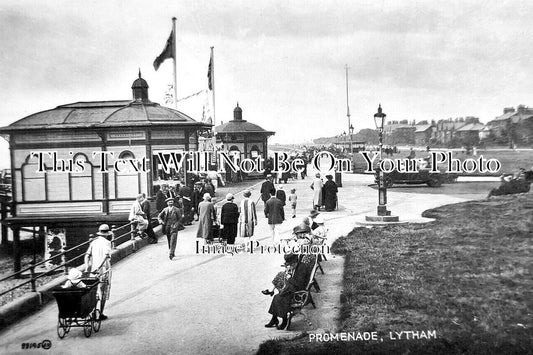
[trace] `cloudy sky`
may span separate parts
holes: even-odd
[[[164,105],[164,94],[172,80],[172,61],[166,61],[156,73],[152,62],[163,48],[172,26],[171,16],[177,17],[177,58],[178,98],[206,89],[210,46],[215,47],[216,122],[231,120],[236,102],[242,107],[244,118],[276,133],[271,142],[294,142],[339,134],[347,128],[346,107],[345,64],[349,67],[349,103],[355,130],[373,126],[372,117],[380,102],[389,119],[436,119],[476,115],[486,122],[499,115],[505,106],[532,105],[533,79],[533,47],[531,43],[533,3],[525,1],[400,1],[359,0],[333,1],[321,0],[215,1],[211,0],[133,1],[11,1],[0,1],[0,95],[0,125],[4,126],[33,113],[76,101],[128,99],[139,68],[150,86],[149,98]],[[200,120],[205,94],[180,102],[178,109]]]

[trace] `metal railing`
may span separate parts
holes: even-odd
[[[90,234],[88,240],[73,247],[63,251],[45,260],[35,263],[31,263],[28,267],[24,268],[17,272],[8,275],[0,279],[0,283],[11,278],[16,278],[29,270],[30,274],[30,279],[4,291],[0,292],[0,297],[28,284],[31,284],[31,292],[36,292],[36,280],[45,276],[61,268],[64,268],[64,274],[67,275],[69,270],[69,265],[73,262],[85,256],[85,253],[79,255],[68,260],[61,264],[42,273],[36,276],[35,268],[48,262],[56,261],[60,257],[79,248],[86,246],[94,239],[94,235]],[[137,231],[134,227],[137,221],[133,221],[118,227],[112,226],[111,231],[112,232],[111,245],[112,249],[116,249],[115,244],[123,238],[129,235],[131,240],[134,240],[137,235]],[[115,233],[118,231],[128,227],[130,227],[129,231],[115,237]],[[155,216],[157,214],[153,214],[151,217]],[[152,217],[150,221],[151,224]]]

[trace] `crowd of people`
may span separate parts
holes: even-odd
[[[148,238],[149,243],[157,243],[157,238],[153,229],[152,219],[156,219],[167,238],[170,261],[175,257],[178,238],[178,232],[197,221],[197,230],[196,237],[211,243],[217,238],[228,244],[234,244],[237,237],[250,238],[254,235],[258,223],[257,206],[260,198],[263,202],[264,215],[272,233],[272,243],[323,243],[327,234],[323,217],[319,216],[322,206],[327,211],[335,210],[337,188],[330,175],[326,176],[327,181],[323,183],[318,174],[313,182],[314,196],[312,210],[293,230],[292,235],[288,238],[280,239],[279,227],[285,220],[285,206],[289,204],[292,218],[296,218],[298,197],[293,187],[287,195],[283,185],[275,186],[272,175],[268,174],[261,186],[260,195],[256,202],[251,199],[251,190],[245,190],[239,205],[234,202],[235,196],[228,192],[220,208],[216,208],[214,201],[216,186],[209,177],[194,182],[193,188],[179,182],[172,186],[166,183],[162,183],[155,197],[156,212],[152,214],[150,203],[144,193],[137,195],[130,208],[129,219],[139,236]],[[269,311],[273,319],[265,326],[283,329],[287,326],[287,312],[294,292],[305,288],[312,265],[312,260],[303,255],[291,255],[285,255],[285,270],[277,274],[273,281],[274,289],[262,293],[274,296]],[[111,284],[111,256],[113,233],[107,224],[102,224],[88,248],[84,260],[84,270],[91,275],[99,278],[98,293],[100,316],[102,320],[108,318],[103,312],[106,301],[109,297]],[[72,268],[64,287],[86,287],[82,280],[82,272]],[[283,320],[279,325],[278,316]]]

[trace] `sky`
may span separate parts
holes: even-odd
[[[131,84],[137,78],[139,67],[149,86],[150,100],[165,105],[165,92],[173,81],[172,61],[167,59],[156,72],[151,64],[163,48],[172,28],[172,16],[177,17],[177,81],[178,99],[206,89],[210,47],[214,47],[216,123],[230,121],[237,102],[243,111],[243,118],[268,130],[277,131],[270,143],[298,143],[320,137],[337,135],[347,130],[346,104],[348,99],[354,131],[374,127],[373,116],[380,103],[389,120],[435,120],[453,117],[476,116],[486,123],[502,113],[504,108],[521,104],[531,106],[533,87],[533,48],[531,44],[533,1],[361,1],[293,0],[243,1],[183,0],[161,1],[23,1],[0,0],[0,96],[0,126],[5,126],[31,114],[72,102],[106,100],[126,100],[131,98]],[[207,96],[205,92],[178,103],[179,110],[200,121]],[[7,157],[7,143],[0,138],[0,157]],[[346,91],[346,64],[348,68],[348,98]]]

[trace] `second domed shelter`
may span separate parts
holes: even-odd
[[[261,127],[242,118],[242,111],[238,103],[234,110],[234,116],[233,120],[215,127],[215,131],[217,143],[222,145],[222,149],[229,152],[231,156],[236,154],[239,160],[250,158],[254,159],[260,156],[267,161],[268,155],[268,137],[274,135],[275,132],[266,130]]]

